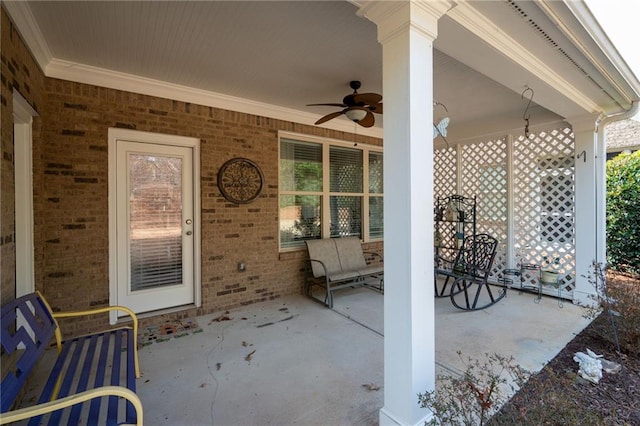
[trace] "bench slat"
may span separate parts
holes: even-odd
[[[134,345],[134,332],[128,328],[122,328],[89,336],[72,339],[63,343],[63,350],[56,362],[38,403],[50,401],[57,382],[61,382],[58,399],[81,392],[90,387],[89,382],[93,375],[94,388],[109,385],[122,386],[123,374],[126,379],[128,388],[135,392],[135,359],[133,351],[127,350]],[[52,425],[66,424],[115,425],[122,423],[124,419],[118,417],[121,407],[120,398],[115,396],[91,399],[90,404],[82,403],[73,405],[71,410],[58,410],[49,414],[47,424]],[[126,401],[124,416],[128,423],[136,423],[136,410],[131,402]],[[31,418],[29,425],[39,425],[47,417],[42,416]],[[123,342],[126,338],[126,357],[123,363]],[[67,418],[63,417],[65,412],[69,413]]]
[[[51,400],[58,379],[62,371],[65,360],[70,350],[70,346],[64,346],[56,361],[38,401],[38,403],[43,403]],[[40,424],[42,416],[38,416],[30,419],[28,426],[36,426]]]
[[[81,392],[87,390],[89,378],[92,368],[98,337],[97,335],[93,335],[88,338],[88,348],[82,366],[81,373],[76,392]],[[82,404],[73,405],[69,418],[69,424],[78,424],[82,410]]]
[[[71,358],[63,377],[62,378],[62,384],[56,396],[56,399],[68,396],[72,394],[71,387],[79,364],[82,351],[82,343],[75,339],[72,341],[76,344],[67,344],[69,347],[74,346],[71,354]],[[51,414],[49,424],[52,425],[60,424],[62,418],[63,410],[57,410]]]
[[[108,345],[103,340],[102,342],[98,364],[96,371],[96,375],[94,383],[95,389],[104,385],[104,372],[106,371],[106,367],[108,351]],[[91,401],[89,415],[89,419],[97,419],[99,415],[100,407],[101,403],[101,399],[95,399]]]
[[[127,369],[133,369],[133,372],[127,371],[127,387],[135,392],[136,388],[136,382],[135,363],[134,350],[132,350],[135,344],[135,335],[132,329],[127,329]],[[127,407],[126,412],[126,418],[128,423],[135,423],[136,419],[136,413],[135,408],[131,402],[127,401],[126,404]]]
[[[118,404],[118,397],[113,396],[109,398],[107,420],[109,424],[117,424]],[[112,364],[111,379],[111,384],[116,385],[120,384],[120,374],[121,356],[114,356]],[[115,337],[113,353],[117,355],[121,354],[122,350],[122,340],[123,336],[122,329],[115,331]]]

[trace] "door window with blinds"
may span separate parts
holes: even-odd
[[[182,282],[182,220],[183,212],[182,191],[183,187],[182,176],[182,158],[153,155],[129,154],[129,236],[130,258],[130,290],[136,291],[148,288],[174,285]]]
[[[383,195],[382,186],[383,180],[382,165],[383,156],[381,148],[364,145],[343,144],[338,141],[308,140],[280,137],[279,190],[280,249],[291,249],[304,246],[304,240],[355,236],[365,241],[381,239],[383,235]]]

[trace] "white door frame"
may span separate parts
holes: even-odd
[[[197,307],[201,306],[201,245],[200,194],[200,140],[196,138],[163,134],[116,128],[108,128],[108,149],[109,165],[108,169],[109,189],[109,279],[110,301],[111,306],[118,304],[118,296],[117,236],[117,226],[116,219],[117,215],[116,194],[117,171],[116,166],[116,141],[123,140],[132,142],[189,147],[193,150],[193,165],[192,169],[193,177],[193,230],[195,238],[193,240],[193,269],[194,303]],[[117,312],[112,312],[109,317],[112,324],[117,322]]]
[[[35,291],[34,249],[33,191],[32,134],[32,127],[33,117],[39,115],[14,87],[13,94],[14,149],[15,210],[16,289],[16,298]]]

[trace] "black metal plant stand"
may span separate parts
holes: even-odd
[[[520,282],[520,292],[529,290],[538,293],[533,303],[539,303],[542,297],[542,289],[543,285],[550,285],[555,287],[558,291],[558,306],[563,309],[563,303],[561,297],[561,288],[558,275],[555,276],[555,282],[544,282],[542,276],[542,269],[540,265],[534,264],[521,264],[519,269],[507,269],[503,270],[504,277],[501,281],[507,286],[511,286],[516,278],[514,277],[518,277]]]

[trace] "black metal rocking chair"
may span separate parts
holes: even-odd
[[[488,279],[496,253],[497,245],[497,240],[487,234],[479,234],[465,240],[454,261],[451,270],[437,269],[436,278],[441,275],[446,278],[439,288],[437,278],[436,281],[436,297],[443,297],[449,296],[454,306],[460,309],[470,311],[483,309],[493,305],[503,298],[506,294],[507,289],[505,285],[498,286],[488,283]]]

